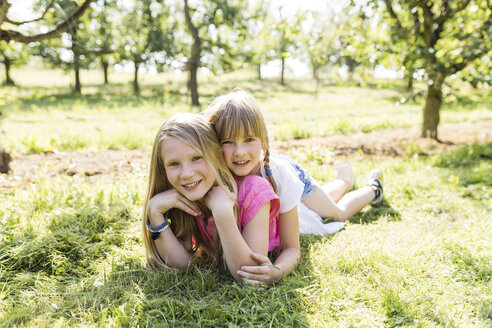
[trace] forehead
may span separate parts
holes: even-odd
[[[250,125],[246,123],[247,124],[234,124],[229,126],[226,132],[225,138],[233,140],[242,138],[255,136],[254,130],[253,129]]]
[[[172,138],[167,138],[162,141],[160,147],[160,155],[163,162],[171,160],[177,160],[182,158],[186,158],[200,153],[199,151],[189,144],[183,141],[176,138],[170,137]]]

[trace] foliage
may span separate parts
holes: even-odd
[[[18,67],[26,64],[30,55],[29,50],[27,47],[21,44],[11,42],[11,43],[4,41],[0,41],[0,63],[3,63],[5,68],[5,80],[4,84],[8,85],[12,85],[16,84],[10,75],[10,70],[14,67]]]
[[[442,87],[446,78],[462,70],[476,59],[487,55],[491,51],[492,11],[488,0],[466,1],[458,3],[450,3],[446,1],[428,2],[411,0],[398,3],[391,1],[371,1],[370,5],[379,4],[384,10],[386,18],[392,28],[393,34],[397,35],[396,39],[411,39],[414,46],[409,49],[402,48],[400,52],[410,52],[413,58],[417,56],[422,57],[422,61],[409,60],[414,69],[419,68],[425,70],[425,76],[428,86],[426,102],[424,109],[424,119],[422,125],[422,136],[437,139],[437,128],[439,121],[439,112],[442,101]],[[416,67],[419,63],[423,67]]]
[[[134,66],[134,92],[139,94],[138,73],[140,66],[158,63],[163,64],[174,56],[174,31],[175,23],[171,15],[171,9],[166,5],[154,0],[140,0],[133,3],[121,3],[119,8],[120,12],[119,21],[114,23],[120,28],[115,36],[118,50],[121,60],[132,62]]]

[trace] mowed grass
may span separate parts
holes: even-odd
[[[286,87],[279,86],[276,80],[270,79],[259,81],[250,73],[244,72],[227,74],[220,76],[200,74],[201,107],[191,107],[186,88],[186,75],[181,73],[150,75],[141,75],[142,91],[141,95],[133,95],[130,86],[131,75],[121,73],[110,75],[114,83],[107,86],[100,85],[101,72],[82,71],[83,95],[72,95],[69,88],[70,76],[59,72],[32,70],[27,69],[13,74],[22,87],[0,87],[0,105],[5,109],[1,138],[3,147],[16,153],[33,153],[76,150],[129,149],[147,148],[151,146],[155,132],[165,119],[177,112],[189,111],[200,112],[215,97],[238,87],[251,91],[263,107],[272,139],[281,140],[296,139],[389,129],[401,127],[418,127],[421,123],[421,113],[424,99],[420,96],[416,102],[401,103],[400,87],[384,87],[388,82],[382,83],[380,88],[376,83],[363,88],[352,87],[322,86],[317,99],[313,95],[313,82],[308,80],[291,80]],[[492,112],[489,107],[492,102],[491,93],[487,90],[466,91],[446,98],[441,113],[443,123],[492,119]],[[35,85],[34,81],[39,81],[39,76],[43,76],[43,86]]]
[[[492,323],[492,210],[490,201],[492,194],[492,144],[462,148],[458,151],[414,158],[359,158],[353,162],[361,187],[368,171],[376,165],[385,171],[385,199],[382,205],[368,208],[352,219],[345,229],[332,236],[302,236],[302,258],[298,269],[279,283],[262,291],[236,284],[224,268],[214,271],[199,263],[188,272],[146,271],[143,267],[140,215],[146,177],[139,169],[113,183],[95,185],[82,176],[47,178],[44,172],[29,189],[0,194],[0,326],[13,327],[74,326],[115,327],[221,327],[225,326],[252,327],[329,327],[333,326],[398,327],[489,327]],[[324,167],[312,173],[319,181],[329,181],[335,177],[332,168]],[[307,167],[318,166],[316,160],[306,160],[301,163]],[[296,155],[307,159],[300,149]]]
[[[492,323],[492,147],[490,143],[424,156],[394,157],[370,157],[363,154],[347,158],[353,164],[359,187],[363,186],[368,172],[376,166],[385,172],[385,199],[381,205],[368,208],[350,220],[345,229],[332,236],[301,236],[302,256],[298,269],[271,288],[260,290],[236,284],[226,269],[212,270],[200,262],[187,272],[145,270],[141,233],[141,209],[148,172],[137,166],[132,173],[113,173],[112,179],[101,179],[98,183],[83,174],[51,176],[47,166],[37,173],[37,180],[27,188],[0,190],[0,327],[347,327],[490,327]],[[4,88],[0,100],[7,104],[1,143],[18,153],[65,150],[146,148],[150,146],[156,130],[163,120],[174,112],[189,110],[185,91],[175,78],[162,85],[150,79],[141,96],[129,95],[128,85],[122,82],[112,86],[89,85],[86,95],[79,97],[70,96],[60,81],[48,87]],[[296,128],[309,123],[300,107],[305,107],[325,135],[346,132],[330,130],[337,118],[357,126],[367,121],[384,121],[380,106],[401,114],[399,126],[414,125],[407,117],[420,117],[420,104],[395,105],[400,95],[391,89],[325,87],[315,101],[307,85],[298,80],[283,89],[270,80],[262,82],[228,75],[221,78],[217,89],[204,87],[202,103],[232,86],[238,85],[251,90],[264,105],[273,134],[277,139],[315,136],[315,129]],[[321,182],[333,180],[336,172],[329,166],[331,149],[319,146],[293,149],[289,152]],[[485,100],[490,95],[477,91],[459,95],[456,106],[443,108],[444,121],[489,118]],[[281,123],[293,128],[282,137]],[[349,118],[343,113],[360,113]]]

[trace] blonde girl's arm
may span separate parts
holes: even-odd
[[[161,232],[158,238],[154,242],[159,256],[169,267],[182,270],[190,267],[192,260],[192,241],[190,235],[183,243],[176,237],[175,232],[168,228]],[[196,215],[200,213],[198,206],[188,200],[174,189],[170,189],[152,197],[149,202],[147,215],[151,226],[156,227],[165,222],[164,214],[172,208],[178,208],[192,215]]]
[[[253,218],[244,226],[242,233],[239,230],[236,216],[234,212],[234,203],[220,187],[214,187],[209,193],[207,201],[213,215],[215,221],[215,225],[219,234],[224,256],[229,270],[236,281],[243,282],[243,278],[237,272],[242,266],[255,265],[256,261],[251,258],[251,254],[255,252],[266,255],[268,251],[269,235],[268,237],[270,206],[270,202],[266,202],[257,212]]]
[[[250,255],[257,263],[253,266],[245,266],[238,272],[242,277],[247,278],[247,283],[253,285],[269,285],[274,282],[282,279],[286,275],[296,268],[300,258],[299,230],[298,223],[298,218],[297,205],[289,211],[284,213],[280,213],[279,220],[279,231],[282,250],[280,254],[273,265],[268,257],[262,254],[254,253]]]

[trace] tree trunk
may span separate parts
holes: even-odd
[[[201,49],[201,39],[197,27],[193,24],[190,13],[190,10],[188,6],[188,1],[184,0],[184,10],[186,22],[194,41],[193,42],[191,53],[191,56],[187,63],[187,68],[189,72],[189,76],[188,87],[191,93],[192,106],[200,106],[199,99],[197,77],[197,71],[200,65]]]
[[[10,168],[9,164],[11,160],[11,158],[10,154],[6,151],[4,149],[0,148],[0,173],[8,174],[10,172]]]
[[[283,87],[285,84],[284,79],[285,63],[285,58],[283,57],[281,57],[281,76],[280,83]]]
[[[258,64],[257,67],[257,72],[258,80],[262,80],[261,69],[261,64]]]
[[[347,67],[348,65],[348,70],[347,83],[351,84],[353,82],[353,78],[355,70],[355,59],[354,61],[351,57],[347,57],[346,59]]]
[[[420,135],[424,138],[430,138],[438,140],[437,129],[439,122],[439,113],[442,101],[442,92],[440,86],[433,84],[429,84],[428,87],[425,104],[423,110],[423,116],[422,135]]]
[[[81,90],[80,73],[80,69],[77,67],[74,68],[75,76],[75,84],[74,93],[81,94]]]
[[[314,65],[313,70],[313,77],[315,81],[315,90],[314,95],[315,99],[317,99],[319,92],[320,81],[319,76],[319,67],[318,65]]]
[[[140,92],[140,90],[138,82],[138,72],[140,64],[136,62],[134,62],[134,73],[133,88],[134,94],[139,94]]]
[[[72,28],[70,32],[71,38],[71,43],[72,41],[71,47],[73,54],[74,61],[73,62],[73,67],[75,74],[75,84],[74,93],[81,94],[80,70],[80,52],[79,54],[77,35],[78,27],[76,23]]]
[[[189,90],[191,93],[192,106],[200,106],[199,99],[198,89],[197,78],[197,72],[198,68],[197,65],[191,64],[189,66],[189,79],[188,86]]]
[[[108,70],[109,64],[108,62],[103,60],[101,63],[102,63],[103,70],[104,76],[104,84],[107,85],[109,84],[108,77]]]
[[[10,76],[10,68],[11,66],[10,59],[9,59],[5,57],[4,65],[5,67],[5,72],[6,76],[5,85],[16,85]]]

